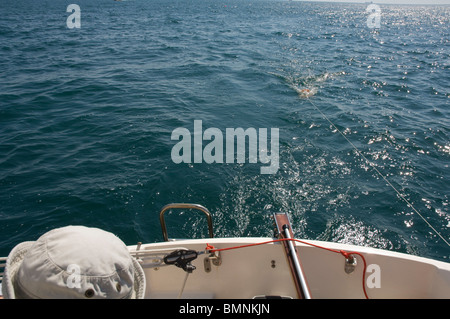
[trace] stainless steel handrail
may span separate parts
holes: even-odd
[[[208,209],[207,209],[201,205],[197,204],[183,203],[171,203],[173,204],[168,204],[163,207],[160,212],[160,221],[162,229],[163,236],[165,241],[169,241],[168,237],[166,225],[164,217],[164,213],[168,210],[173,209],[194,209],[198,210],[202,212],[206,215],[208,224],[209,233],[209,237],[213,239],[213,230],[212,217]]]
[[[0,283],[2,283],[4,274],[4,272],[7,260],[7,257],[0,257]],[[0,297],[2,293],[0,290]]]

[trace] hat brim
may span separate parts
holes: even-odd
[[[4,299],[17,299],[14,282],[15,282],[16,275],[22,263],[27,252],[31,249],[35,242],[33,241],[28,241],[19,244],[14,247],[9,254],[6,262],[2,282],[2,294]],[[131,297],[133,299],[143,299],[145,295],[146,285],[145,275],[143,269],[137,260],[131,256],[134,269],[134,291]]]
[[[22,263],[25,256],[29,249],[33,246],[34,242],[28,241],[29,242],[24,242],[17,245],[13,249],[9,254],[6,263],[3,276],[2,283],[2,290],[3,298],[8,299],[16,299],[14,284],[14,279],[20,266]]]

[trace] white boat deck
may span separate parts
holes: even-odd
[[[364,281],[368,297],[375,299],[379,298],[388,299],[402,298],[411,299],[440,298],[450,298],[450,264],[420,257],[385,250],[334,243],[315,241],[306,241],[309,243],[335,250],[343,250],[362,254],[367,264],[367,270],[363,279],[364,266],[361,258],[355,254],[358,263],[354,271],[349,274],[345,272],[345,257],[341,254],[298,242],[296,244],[312,298],[326,299],[331,298],[344,299],[348,298],[355,299],[365,298],[363,287]],[[181,298],[247,299],[262,295],[271,296],[283,296],[298,298],[281,243],[277,242],[219,252],[221,253],[221,266],[212,266],[210,272],[205,272],[204,259],[208,254],[200,255],[192,263],[196,268],[187,278]],[[183,269],[173,266],[155,267],[151,258],[142,257],[147,283],[146,298],[178,298],[187,274]],[[274,240],[273,238],[228,238],[210,239],[182,240],[143,245],[139,249],[141,256],[156,249],[174,250],[182,247],[202,252],[208,244],[218,248],[251,245]],[[137,246],[129,246],[130,251],[134,251]]]

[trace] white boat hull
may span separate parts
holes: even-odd
[[[180,240],[141,245],[139,250],[147,281],[146,298],[206,298],[229,299],[246,299],[258,296],[278,296],[294,298],[298,297],[282,244],[278,242],[229,250],[221,251],[221,266],[212,265],[210,272],[205,271],[204,260],[207,254],[200,255],[191,263],[197,268],[186,278],[186,271],[173,265],[160,267],[152,265],[152,257],[146,258],[144,253],[165,248],[168,252],[181,248],[204,251],[208,244],[220,248],[251,245],[274,240],[274,238],[209,238],[201,239]],[[384,250],[329,242],[307,241],[312,244],[331,249],[359,253],[363,255],[367,266],[364,280],[363,275],[364,265],[360,256],[355,255],[358,263],[353,272],[349,274],[345,272],[345,257],[338,253],[301,243],[295,242],[310,292],[312,298],[324,299],[335,298],[342,299],[349,298],[354,299],[365,298],[363,287],[364,283],[368,298],[379,299],[403,299],[450,298],[450,264],[420,257]],[[138,246],[128,246],[132,253]]]

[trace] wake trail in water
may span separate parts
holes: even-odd
[[[395,192],[428,226],[440,239],[450,247],[450,244],[427,220],[412,204],[380,171],[355,145],[327,116],[310,98],[317,93],[317,84],[324,82],[328,79],[336,75],[341,75],[346,73],[344,72],[337,73],[326,73],[316,76],[312,76],[295,81],[295,79],[291,77],[286,77],[281,75],[273,74],[285,80],[288,85],[298,93],[300,98],[307,99],[311,104],[334,129],[353,147],[357,154],[363,158],[369,166],[371,166],[376,172]]]

